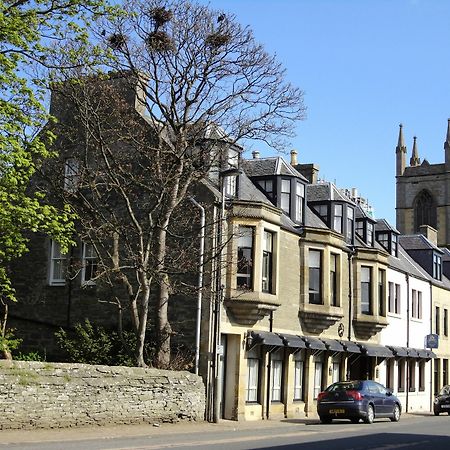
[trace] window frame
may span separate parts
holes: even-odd
[[[261,354],[260,349],[253,349],[247,352],[247,377],[245,389],[245,399],[246,403],[251,404],[256,404],[260,402],[260,388]]]
[[[255,248],[255,226],[239,225],[238,230],[237,255],[236,268],[236,288],[242,290],[254,290],[254,263],[253,265]],[[244,239],[250,237],[251,237],[251,247],[240,245],[241,242],[245,242]],[[247,280],[247,283],[240,283],[239,279]],[[248,253],[249,258],[243,254],[240,257],[240,253],[244,253]],[[245,259],[248,264],[242,265],[241,263]],[[239,269],[241,268],[247,268],[245,272]]]
[[[289,217],[291,214],[291,180],[288,178],[281,178],[280,187],[280,207]],[[285,207],[284,202],[285,204],[287,199],[287,210]],[[286,186],[290,186],[288,190],[286,190]]]
[[[95,272],[97,271],[98,263],[98,256],[93,245],[89,243],[83,242],[82,245],[82,256],[81,261],[82,265],[81,274],[81,281],[82,285],[96,285],[96,280],[91,279],[95,277]],[[88,266],[91,273],[91,276],[86,280],[86,270]],[[91,246],[94,255],[91,254],[87,257],[87,249]]]
[[[70,157],[65,159],[64,164],[64,177],[63,190],[69,193],[73,193],[77,191],[79,183],[80,171],[80,161],[76,158]]]
[[[53,240],[50,240],[49,259],[49,279],[48,281],[50,286],[64,286],[66,283],[66,277],[62,278],[56,278],[54,274],[59,271],[62,275],[66,273],[67,267],[67,255],[61,253],[61,248],[59,243]],[[55,266],[61,264],[61,268],[55,271]]]
[[[281,403],[283,398],[283,374],[284,366],[283,362],[284,357],[282,348],[281,349],[271,354],[271,386],[270,395],[271,403]]]
[[[263,230],[262,255],[262,271],[261,286],[262,292],[273,293],[274,255],[274,246],[275,234],[271,231],[265,229]],[[266,243],[270,240],[270,248],[266,248]],[[266,237],[270,236],[269,240]]]
[[[308,267],[309,271],[308,288],[309,286],[308,295],[308,302],[311,304],[323,304],[323,291],[322,287],[323,281],[323,251],[318,249],[310,248],[308,251]],[[312,266],[312,254],[318,255],[319,259],[319,266]],[[318,285],[317,290],[315,285],[318,280]],[[318,273],[318,277],[311,276]],[[314,281],[314,287],[313,285],[312,281]]]
[[[330,305],[337,307],[339,306],[338,294],[339,290],[337,273],[338,275],[338,269],[339,255],[334,253],[330,253],[330,278],[329,282],[330,296]]]
[[[299,351],[299,356],[294,358],[294,386],[293,401],[304,401],[304,388],[303,390],[304,377],[305,361],[303,355]]]
[[[373,275],[371,266],[361,266],[360,274],[361,278],[360,283],[360,302],[361,314],[369,315],[373,315],[372,295],[372,291]],[[368,279],[364,281],[363,271],[368,275]],[[367,305],[368,307],[367,309],[363,309],[363,305]],[[363,298],[366,296],[367,294],[367,298]]]

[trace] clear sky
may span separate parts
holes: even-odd
[[[299,163],[317,163],[320,168],[319,177],[336,183],[338,187],[357,188],[360,195],[368,199],[375,210],[375,218],[385,218],[395,226],[395,147],[397,143],[399,123],[403,123],[405,140],[408,149],[407,164],[411,155],[413,136],[417,136],[419,157],[433,164],[445,161],[443,147],[450,111],[450,0],[210,0],[210,4],[213,8],[235,13],[239,22],[252,28],[258,41],[264,44],[268,51],[276,54],[287,70],[288,80],[305,91],[305,103],[308,109],[306,119],[298,124],[297,135],[291,146],[299,152]],[[256,143],[252,149],[262,150],[264,156],[271,154]]]

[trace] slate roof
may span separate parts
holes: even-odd
[[[386,231],[393,232],[397,234],[401,234],[400,233],[395,227],[390,224],[384,219],[377,219],[375,225],[375,231]]]
[[[293,176],[307,183],[307,179],[281,157],[268,157],[266,158],[258,158],[243,160],[241,162],[241,166],[250,177],[281,175]]]
[[[405,250],[434,250],[443,253],[443,251],[430,241],[422,234],[415,235],[399,235],[399,242]]]
[[[425,270],[421,268],[419,264],[414,261],[402,247],[400,244],[398,247],[398,257],[390,255],[388,258],[388,262],[389,266],[402,272],[407,273],[417,278],[428,280],[430,276]]]
[[[307,198],[308,202],[329,201],[343,201],[355,205],[353,201],[342,193],[333,183],[329,182],[322,182],[320,183],[308,185],[307,194]]]
[[[261,202],[269,205],[273,205],[263,192],[260,191],[253,183],[244,171],[239,176],[239,180],[238,199],[242,200],[255,201]]]
[[[403,176],[411,176],[426,175],[441,174],[445,172],[445,164],[442,163],[438,164],[431,164],[425,159],[422,164],[418,166],[406,167]]]

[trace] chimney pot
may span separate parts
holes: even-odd
[[[299,165],[298,164],[297,155],[298,155],[297,151],[294,149],[290,151],[291,156],[291,160],[290,164],[293,166]]]
[[[253,159],[259,159],[260,155],[260,152],[258,151],[253,151],[252,153]]]

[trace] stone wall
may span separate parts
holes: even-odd
[[[203,420],[205,407],[205,395],[203,382],[200,377],[187,372],[178,372],[162,370],[122,367],[94,366],[78,364],[44,363],[40,362],[0,361],[0,429],[53,428],[114,424],[128,424]]]

